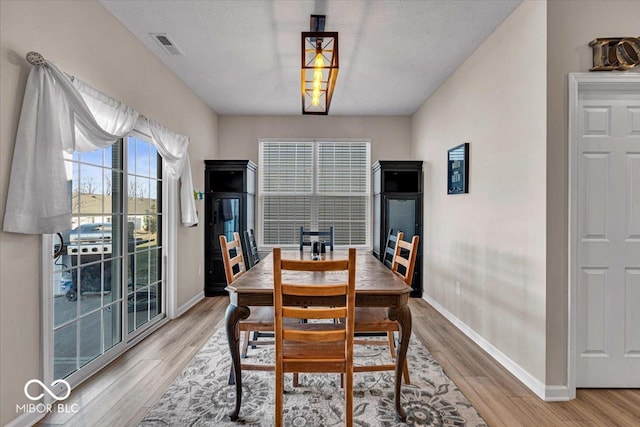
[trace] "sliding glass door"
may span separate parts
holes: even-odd
[[[53,256],[51,269],[49,300],[44,308],[45,314],[52,313],[48,353],[51,379],[82,378],[86,366],[91,365],[93,371],[112,358],[110,354],[124,351],[127,341],[164,316],[162,298],[164,287],[162,271],[163,248],[162,231],[163,216],[162,203],[162,170],[160,157],[149,138],[139,134],[131,134],[110,147],[87,153],[74,153],[66,162],[71,196],[72,228],[54,236],[52,246]]]

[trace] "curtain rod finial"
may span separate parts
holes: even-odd
[[[45,65],[46,63],[45,59],[44,58],[40,53],[32,51],[31,51],[26,54],[26,58],[29,63],[35,66]]]

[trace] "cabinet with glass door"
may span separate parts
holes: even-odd
[[[226,281],[219,238],[222,234],[229,240],[233,240],[235,231],[242,237],[245,230],[255,229],[255,181],[257,165],[249,160],[205,160],[205,281],[204,286],[205,296],[227,295]],[[242,249],[246,254],[246,248]]]
[[[423,224],[422,161],[378,161],[372,167],[374,208],[373,213],[373,254],[382,260],[388,232],[391,228],[394,234],[402,230],[405,240],[409,242],[414,235],[420,236],[412,287],[411,296],[422,297],[422,251],[423,243],[422,228]]]

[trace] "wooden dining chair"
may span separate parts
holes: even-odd
[[[304,230],[304,227],[300,227],[300,231],[299,248],[302,252],[305,246],[311,246],[312,242],[311,237],[317,237],[319,241],[324,241],[327,248],[332,252],[334,248],[334,230],[332,225],[328,230],[313,231],[309,230]]]
[[[393,228],[390,228],[387,236],[386,243],[384,250],[381,261],[382,261],[384,265],[391,269],[393,264],[393,259],[395,254],[395,250],[397,241],[397,234],[393,234]]]
[[[276,363],[275,368],[275,426],[283,426],[284,373],[337,373],[344,376],[345,386],[345,425],[353,426],[353,352],[356,262],[356,249],[349,248],[348,259],[336,260],[318,260],[314,261],[282,259],[280,248],[275,248],[273,252]],[[343,283],[290,283],[283,280],[283,271],[295,271],[312,272],[314,280],[318,272],[343,272],[347,275]],[[341,306],[326,307],[326,296],[343,297]],[[305,306],[286,306],[285,301],[297,298],[303,299]],[[284,322],[288,319],[314,319],[308,323]],[[334,323],[334,318],[342,318],[344,322]]]
[[[274,313],[272,307],[251,307],[251,311],[250,316],[246,319],[240,320],[239,325],[240,332],[244,332],[243,341],[241,352],[241,357],[246,358],[249,344],[253,346],[259,344],[273,344],[273,341],[259,341],[250,339],[251,332],[273,332],[274,324]],[[236,279],[246,272],[245,262],[239,233],[234,232],[234,239],[228,242],[225,235],[220,235],[220,244],[222,251],[223,261],[227,283],[229,285],[233,283]],[[242,369],[253,369],[248,364]]]
[[[250,269],[260,261],[257,245],[253,229],[245,230],[244,233],[245,248],[247,249],[247,254],[246,258],[247,264],[247,269]]]
[[[357,307],[355,317],[355,333],[361,334],[386,332],[388,340],[357,340],[356,344],[377,345],[384,345],[389,347],[390,354],[395,360],[396,356],[396,350],[394,332],[399,331],[398,323],[389,319],[387,315],[387,309],[382,307]],[[419,236],[413,236],[411,242],[403,241],[403,232],[398,232],[391,270],[400,276],[408,286],[411,286],[414,272],[419,240]],[[391,370],[395,370],[395,364],[379,364],[381,365],[354,366],[354,372],[362,372]],[[406,384],[410,384],[410,379],[407,362],[404,367],[403,376]]]
[[[260,258],[255,237],[254,230],[250,229],[244,231],[244,245],[247,251],[246,262],[247,260],[247,270],[252,268],[260,262]],[[256,348],[255,342],[261,338],[269,338],[273,341],[273,332],[263,332],[256,330],[253,332],[253,336],[249,340],[252,344],[251,348]]]

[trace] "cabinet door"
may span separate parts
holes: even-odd
[[[420,225],[418,220],[419,216],[418,196],[400,196],[402,197],[387,196],[386,201],[386,231],[393,227],[394,233],[401,231],[404,233],[404,240],[410,241],[413,236],[420,233]]]
[[[224,235],[228,241],[233,240],[234,236],[234,232],[242,233],[241,226],[241,197],[212,197],[212,204],[210,207],[212,216],[211,219],[211,238],[209,243],[209,247],[212,252],[220,252],[219,236]]]
[[[403,240],[410,241],[414,235],[420,236],[420,241],[418,247],[418,251],[412,284],[412,297],[422,297],[422,249],[421,251],[423,236],[421,235],[422,223],[422,216],[421,211],[422,199],[420,195],[410,196],[387,196],[385,201],[386,215],[386,230],[393,228],[394,232],[401,231],[404,233]]]

